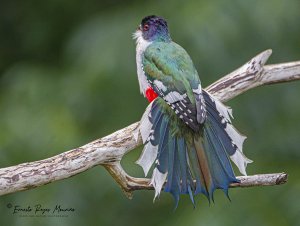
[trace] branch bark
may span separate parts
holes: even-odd
[[[81,147],[65,152],[47,159],[17,165],[0,169],[0,195],[3,195],[36,187],[73,176],[98,165],[103,165],[117,182],[128,197],[132,197],[132,191],[148,189],[153,189],[147,178],[135,178],[130,176],[125,172],[120,164],[121,159],[124,155],[142,144],[140,137],[135,137],[139,122],[137,122],[129,126],[103,138],[98,139]],[[229,100],[243,93],[250,89],[260,86],[291,81],[300,80],[300,61],[294,62],[270,65],[264,65],[273,51],[267,50],[258,55],[241,67],[207,87],[206,90],[213,94],[219,99],[224,102]],[[231,187],[241,187],[262,186],[284,184],[287,180],[287,174],[282,173],[276,174],[267,174],[239,177],[242,183],[231,184]]]

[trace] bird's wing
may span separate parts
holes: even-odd
[[[206,116],[206,112],[203,99],[200,80],[192,61],[186,51],[179,45],[173,42],[168,43],[162,42],[158,42],[150,45],[146,50],[143,57],[143,69],[149,83],[156,93],[165,100],[182,120],[195,131],[199,131],[199,124],[203,123]]]

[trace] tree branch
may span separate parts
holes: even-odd
[[[125,128],[115,132],[103,138],[98,139],[81,147],[65,152],[47,159],[33,162],[25,163],[0,169],[0,195],[3,195],[36,187],[73,176],[98,165],[103,165],[117,182],[128,197],[131,198],[131,192],[135,190],[153,189],[147,178],[135,178],[130,176],[125,172],[120,164],[122,157],[128,152],[134,149],[142,144],[141,139],[136,133],[139,123],[137,122]],[[271,65],[264,66],[273,51],[267,50],[258,55],[241,67],[207,87],[206,90],[213,94],[219,99],[224,102],[233,98],[252,88],[264,85],[300,80],[300,61],[295,62]],[[287,174],[283,173],[276,174],[265,174],[242,177],[238,177],[242,183],[231,184],[231,187],[241,187],[262,186],[284,184],[287,180]]]

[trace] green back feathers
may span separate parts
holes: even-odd
[[[143,65],[145,73],[147,77],[150,81],[158,80],[162,82],[168,91],[176,91],[182,94],[186,93],[192,103],[195,103],[193,92],[193,89],[197,89],[198,85],[200,84],[200,80],[197,72],[191,59],[187,53],[182,47],[177,44],[173,42],[154,42],[148,47],[144,53],[143,61]]]

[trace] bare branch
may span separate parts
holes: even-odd
[[[150,179],[146,178],[137,178],[129,176],[122,168],[119,162],[108,166],[110,167],[105,166],[108,171],[118,183],[125,194],[128,198],[132,198],[132,191],[139,190],[153,190],[154,188],[150,183]],[[240,180],[240,183],[234,183],[230,184],[230,188],[241,187],[267,186],[279,185],[287,182],[288,175],[283,172],[281,173],[266,174],[262,174],[247,176],[239,176],[236,178]]]
[[[137,122],[125,128],[115,132],[103,138],[94,141],[83,146],[60,154],[44,160],[26,163],[0,169],[0,195],[3,195],[36,187],[73,176],[98,165],[103,165],[113,177],[123,190],[128,197],[131,197],[131,192],[135,190],[152,189],[149,183],[149,179],[143,178],[135,178],[130,176],[125,172],[120,164],[122,157],[128,152],[134,149],[142,144],[140,136],[136,142],[135,136],[139,123]],[[295,62],[271,65],[264,66],[271,53],[271,49],[260,54],[238,69],[209,86],[205,89],[224,102],[235,97],[248,90],[258,86],[297,80],[300,80],[300,61]],[[241,183],[235,184],[231,184],[231,187],[245,187],[256,186],[277,185],[287,182],[287,174],[283,173],[277,174],[268,174],[239,177]]]
[[[87,170],[97,165],[104,164],[111,164],[117,162],[119,162],[124,154],[133,149],[139,145],[133,136],[133,131],[138,127],[139,123],[135,123],[129,126],[103,138],[94,141],[83,146],[60,154],[44,160],[20,164],[18,165],[0,169],[0,195],[2,195],[19,191],[25,190],[36,187],[55,181],[67,178]]]

